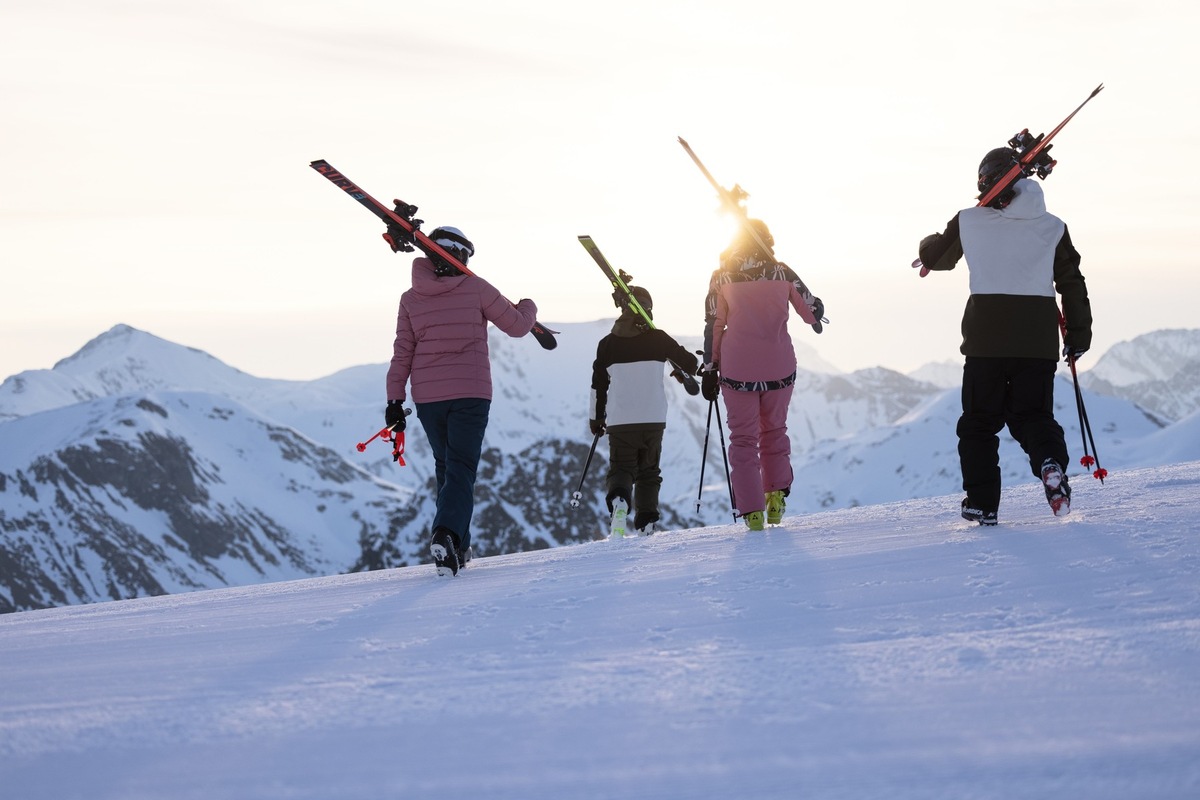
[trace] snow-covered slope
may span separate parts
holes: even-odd
[[[451,800],[555,798],[890,800],[1052,798],[1184,800],[1200,793],[1200,548],[1195,522],[1200,498],[1200,461],[1079,482],[1072,516],[1053,519],[1036,485],[1007,490],[1001,526],[987,530],[958,519],[956,495],[788,517],[783,526],[752,535],[732,524],[478,559],[457,579],[437,579],[427,566],[4,615],[0,619],[0,780],[4,796],[28,800],[161,798],[362,800],[393,797]]]

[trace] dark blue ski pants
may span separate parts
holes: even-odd
[[[471,543],[470,523],[473,514],[474,488],[484,435],[488,423],[491,400],[478,398],[463,398],[443,401],[416,404],[416,411],[434,455],[437,492],[433,528],[445,527],[457,536],[460,549],[466,549]]]

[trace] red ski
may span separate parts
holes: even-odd
[[[474,275],[474,273],[438,244],[429,239],[419,228],[421,221],[412,219],[418,208],[398,200],[394,201],[396,209],[390,209],[371,196],[324,160],[314,160],[310,166],[361,204],[387,224],[396,226],[407,232],[413,238],[413,244],[428,256],[440,258],[465,274]],[[554,331],[535,321],[531,332],[541,346],[549,351],[557,346]]]
[[[1019,161],[979,199],[977,206],[987,206],[1016,180],[1036,173],[1039,179],[1044,179],[1048,176],[1057,162],[1049,157],[1048,151],[1051,147],[1051,141],[1082,108],[1105,87],[1101,84],[1089,94],[1087,98],[1048,134],[1040,134],[1036,137],[1031,136],[1027,128],[1012,137],[1007,144],[1019,153]],[[912,264],[912,268],[921,268],[920,276],[925,277],[929,271],[918,258]]]

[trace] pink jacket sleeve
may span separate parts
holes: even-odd
[[[514,305],[500,294],[495,288],[487,283],[486,288],[487,294],[483,299],[483,311],[485,318],[510,337],[519,338],[529,333],[535,323],[537,308],[535,303],[529,299],[523,299]]]
[[[817,321],[810,305],[814,298],[812,294],[808,292],[801,293],[798,289],[795,283],[793,283],[789,295],[789,300],[792,306],[797,312],[804,322],[811,325]]]

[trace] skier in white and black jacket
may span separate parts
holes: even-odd
[[[642,533],[652,532],[660,518],[659,493],[662,481],[659,464],[667,409],[663,366],[669,359],[689,374],[696,373],[698,360],[665,332],[651,327],[626,304],[610,333],[599,341],[593,368],[590,405],[590,427],[594,435],[609,434],[609,466],[606,481],[608,511],[612,512],[614,499],[621,498],[634,513],[634,528]],[[652,299],[644,287],[630,287],[640,305],[652,316]]]
[[[1071,363],[1090,348],[1092,318],[1085,280],[1079,269],[1080,259],[1064,222],[1047,211],[1041,185],[1021,177],[987,206],[961,210],[941,233],[925,237],[918,248],[921,260],[928,270],[951,270],[965,254],[970,276],[970,293],[962,319],[962,352],[965,357],[962,393],[962,413],[957,428],[964,491],[962,517],[986,525],[996,524],[1001,491],[997,434],[1005,425],[1028,456],[1032,472],[1042,483],[1055,516],[1069,514],[1070,490],[1066,476],[1068,456],[1063,430],[1053,417],[1053,383],[1059,352],[1059,310],[1055,294],[1061,295],[1065,325],[1062,353]],[[982,197],[1017,161],[1018,155],[1009,148],[990,151],[980,165],[978,186]]]

